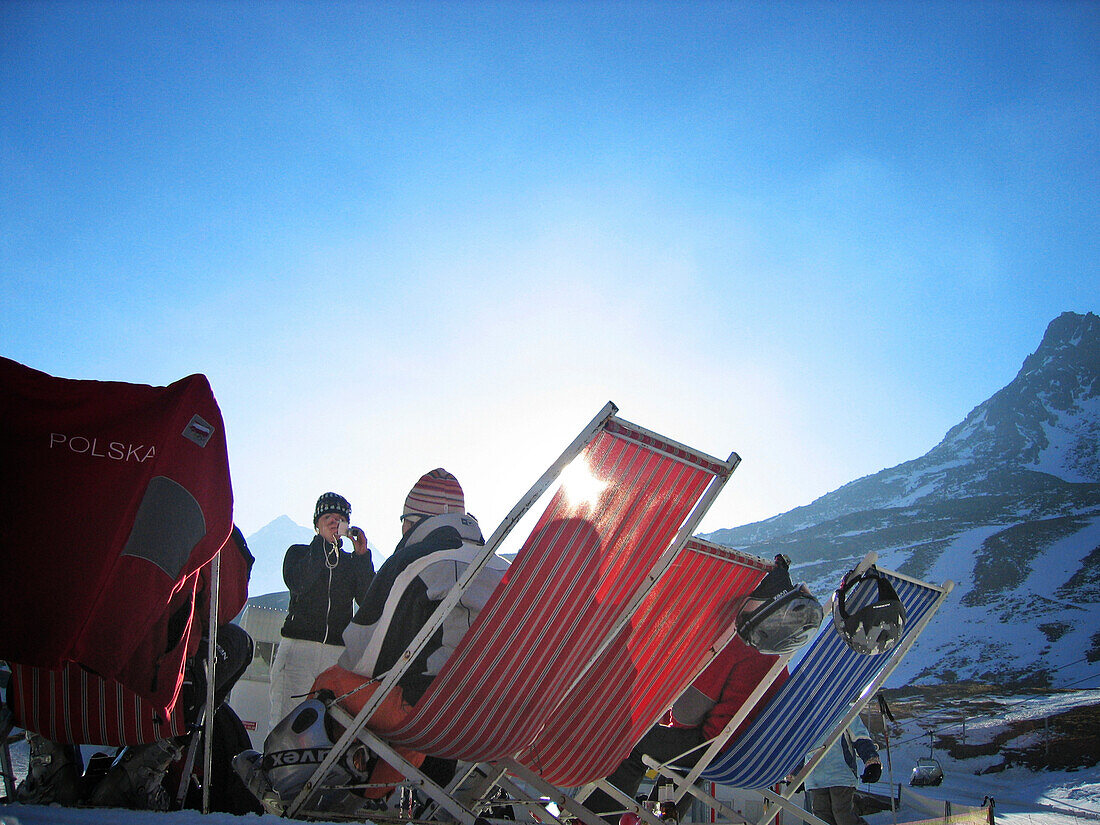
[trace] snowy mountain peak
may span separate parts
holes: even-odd
[[[247,537],[248,546],[256,560],[253,566],[249,586],[249,595],[254,596],[282,591],[286,589],[282,576],[282,561],[287,548],[294,544],[309,543],[314,534],[312,529],[297,524],[286,515],[281,515],[251,535]]]
[[[1100,382],[1100,317],[1066,312],[1050,323],[1038,349],[1026,358],[1015,380],[978,406],[926,455],[852,482],[806,505],[765,521],[712,533],[709,538],[766,557],[788,553],[817,592],[826,595],[844,571],[870,550],[878,553],[883,566],[929,580],[952,579],[959,586],[897,677],[931,680],[981,679],[1004,683],[1063,684],[1068,663],[1100,660]]]
[[[949,431],[942,442],[924,458],[934,462],[976,462],[1043,472],[1073,483],[1100,481],[1100,368],[1100,317],[1090,313],[1083,315],[1066,312],[1050,323],[1038,349],[1026,358],[1015,380],[973,410],[965,420]]]
[[[262,542],[268,541],[277,536],[280,542],[286,539],[298,538],[309,533],[309,529],[297,524],[287,515],[281,515],[257,531],[250,539]]]
[[[1100,317],[1090,312],[1083,315],[1066,311],[1049,324],[1037,351],[1026,359],[1020,372],[1021,376],[1045,368],[1049,363],[1060,360],[1065,367],[1077,367],[1095,377],[1100,353]]]

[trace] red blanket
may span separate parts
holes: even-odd
[[[70,661],[133,690],[166,715],[175,699],[182,663],[195,632],[193,610],[198,571],[225,542],[231,530],[232,502],[224,424],[206,377],[195,374],[165,387],[56,378],[0,357],[0,659],[57,670]]]
[[[139,745],[187,732],[187,724],[180,703],[175,701],[167,716],[117,680],[102,678],[73,663],[67,663],[59,671],[12,662],[12,685],[9,698],[17,726],[39,733],[56,742],[110,746]],[[238,530],[222,549],[219,581],[218,626],[231,621],[245,605],[252,558]],[[194,600],[193,631],[179,646],[187,655],[205,657],[207,651],[200,645],[201,631],[208,625],[211,564],[207,564],[189,578],[193,587],[187,590]],[[169,616],[173,611],[170,604],[165,611]],[[182,670],[175,680],[178,687]]]

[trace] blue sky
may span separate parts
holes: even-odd
[[[355,518],[384,552],[397,540],[400,502],[419,474],[440,464],[457,474],[487,533],[606,400],[616,401],[623,417],[720,457],[737,450],[744,461],[702,525],[709,531],[784,513],[854,479],[923,454],[969,411],[1010,380],[1058,313],[1098,311],[1100,7],[1093,3],[320,2],[40,3],[0,3],[0,354],[58,376],[165,384],[196,371],[208,375],[226,418],[238,524],[249,534],[283,513],[307,525],[318,493],[334,488],[352,499]]]

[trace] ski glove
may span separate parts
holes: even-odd
[[[865,783],[872,784],[876,782],[881,778],[882,772],[882,767],[880,763],[871,763],[866,765],[860,779]]]

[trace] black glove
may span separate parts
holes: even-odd
[[[861,776],[862,782],[871,784],[876,782],[881,778],[882,772],[882,766],[878,763],[866,764]]]

